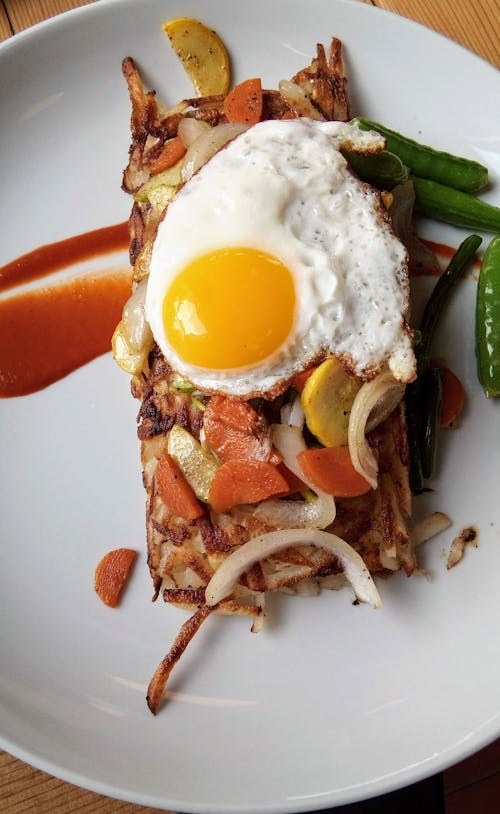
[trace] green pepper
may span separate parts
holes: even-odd
[[[463,241],[450,261],[445,271],[439,278],[431,294],[424,310],[420,327],[421,340],[416,350],[418,373],[422,375],[428,370],[430,361],[431,345],[437,325],[453,288],[462,275],[465,268],[481,244],[482,238],[477,235],[471,235]]]
[[[353,120],[362,130],[373,130],[385,137],[387,144],[387,149],[398,156],[407,167],[418,177],[430,179],[453,188],[467,192],[476,192],[485,187],[488,182],[488,171],[486,167],[475,161],[436,150],[406,137],[380,124],[362,117]]]
[[[405,400],[410,464],[409,469],[409,477],[410,487],[413,493],[418,494],[424,489],[424,478],[422,468],[421,439],[421,381],[418,379],[406,387]]]
[[[487,247],[483,260],[478,282],[476,308],[476,350],[478,378],[488,397],[500,397],[500,235],[494,238]]]
[[[352,151],[342,150],[342,153],[359,178],[380,189],[389,190],[393,189],[396,185],[404,183],[408,180],[409,174],[409,170],[395,154],[385,150],[372,155],[363,155]]]
[[[415,209],[424,215],[454,225],[495,233],[500,231],[500,209],[465,192],[460,191],[428,179],[412,176],[415,193]]]
[[[422,474],[424,479],[431,479],[435,471],[442,405],[443,389],[442,375],[439,368],[432,367],[426,372],[422,384],[422,403],[423,409],[420,444],[421,448],[421,458]]]
[[[421,492],[424,486],[424,480],[433,476],[436,456],[436,447],[442,396],[442,383],[437,381],[439,372],[430,367],[431,347],[436,328],[453,289],[468,263],[483,241],[478,235],[470,235],[459,247],[446,269],[437,282],[425,307],[420,328],[421,338],[415,349],[418,379],[406,388],[406,399],[410,461],[410,485],[413,492]]]

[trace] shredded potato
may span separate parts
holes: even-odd
[[[304,426],[311,404],[291,389],[252,404],[253,423],[241,431],[249,456],[262,457],[262,439],[266,439],[265,462],[277,467],[291,489],[287,494],[252,505],[239,505],[218,514],[209,503],[209,492],[214,473],[236,445],[215,443],[208,419],[216,409],[218,395],[202,393],[172,370],[143,325],[143,297],[156,230],[172,196],[219,150],[246,129],[246,125],[227,121],[224,104],[229,85],[229,61],[223,43],[199,22],[183,18],[166,23],[165,30],[201,95],[165,109],[152,93],[145,90],[137,67],[129,57],[122,64],[130,95],[132,140],[128,163],[123,176],[123,188],[135,198],[130,219],[130,255],[137,287],[127,306],[114,343],[119,363],[133,375],[132,392],[140,402],[138,426],[146,494],[148,560],[155,596],[192,612],[150,681],[147,697],[149,708],[156,715],[171,671],[206,618],[213,612],[250,616],[254,633],[263,627],[267,591],[282,591],[311,597],[323,589],[337,590],[350,584],[358,600],[379,608],[382,603],[372,575],[385,575],[401,569],[409,576],[416,570],[416,546],[446,527],[445,516],[437,514],[409,532],[411,497],[408,478],[408,448],[402,386],[387,370],[362,385],[335,361],[353,393],[342,409],[351,410],[347,433],[340,443],[348,443],[353,466],[373,488],[356,497],[334,499],[307,480],[296,457],[311,444],[311,427]],[[279,85],[279,90],[262,89],[262,120],[305,116],[317,119],[349,121],[350,114],[340,41],[333,38],[328,55],[320,44],[310,65]],[[172,511],[160,494],[155,477],[158,462],[167,452],[176,459],[182,475],[202,503],[200,516],[188,521]],[[173,139],[180,139],[188,151],[175,165],[155,175],[158,160]],[[208,46],[215,48],[213,58],[205,59]]]

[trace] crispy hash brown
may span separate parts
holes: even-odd
[[[122,64],[123,73],[128,85],[132,107],[131,122],[131,144],[128,164],[124,172],[122,186],[124,191],[133,194],[150,178],[152,167],[168,140],[176,137],[181,118],[195,118],[214,126],[225,121],[223,96],[214,96],[185,99],[170,110],[163,107],[152,90],[146,93],[137,67],[131,57],[126,57]],[[319,118],[349,121],[350,113],[345,79],[343,72],[340,40],[333,38],[328,58],[322,44],[317,44],[317,55],[310,65],[296,74],[291,81],[297,88],[296,97],[287,100],[280,91],[263,89],[263,108],[261,120],[280,119],[286,116],[314,115]],[[135,201],[129,222],[130,234],[130,260],[134,265],[142,248],[148,245],[154,236],[161,213],[153,212],[150,204]]]
[[[155,476],[158,461],[167,451],[169,433],[175,425],[187,431],[198,441],[203,442],[203,415],[211,396],[180,391],[175,385],[177,376],[154,344],[140,373],[132,377],[132,393],[140,402],[138,423],[144,486],[147,494],[146,507],[148,563],[154,587],[154,597],[194,612],[184,624],[165,659],[160,664],[149,686],[148,706],[156,714],[168,676],[199,627],[212,610],[250,616],[254,632],[262,626],[266,591],[278,590],[301,594],[315,594],[322,588],[337,588],[347,583],[341,565],[330,551],[311,545],[291,546],[253,565],[241,575],[230,595],[210,608],[204,592],[217,568],[230,554],[252,538],[276,530],[247,506],[239,506],[217,515],[206,507],[201,517],[189,521],[172,513],[160,495]],[[342,538],[359,553],[372,574],[387,575],[402,568],[410,576],[417,565],[407,526],[411,511],[411,495],[408,480],[408,450],[404,407],[402,403],[366,438],[378,462],[378,488],[357,497],[338,499],[335,521],[327,529]],[[153,92],[146,92],[133,59],[126,58],[122,69],[128,84],[132,106],[130,157],[123,176],[123,189],[133,195],[152,177],[152,167],[168,141],[176,137],[179,125],[183,118],[194,118],[215,125],[225,122],[224,96],[186,99],[169,111],[160,104]],[[280,83],[280,90],[263,90],[263,120],[301,116],[348,121],[350,117],[340,42],[333,38],[327,58],[323,45],[318,45],[316,58],[288,82]],[[135,199],[130,218],[130,256],[136,282],[147,277],[152,242],[163,212],[147,201]],[[257,406],[262,432],[279,419],[282,396]],[[293,493],[287,500],[301,499]]]

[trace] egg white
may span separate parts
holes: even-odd
[[[351,124],[298,119],[287,121],[268,121],[257,124],[217,153],[175,196],[159,226],[152,253],[145,309],[155,340],[172,368],[204,391],[247,397],[257,394],[273,394],[283,388],[293,375],[324,356],[334,354],[344,360],[355,374],[366,377],[387,363],[397,379],[408,382],[414,377],[415,362],[405,318],[408,306],[408,285],[405,248],[395,236],[384,217],[378,193],[352,175],[339,147],[368,151],[381,149],[385,144],[379,134],[363,132]],[[254,366],[229,370],[213,370],[190,365],[177,354],[166,339],[162,313],[164,297],[177,274],[196,257],[224,247],[245,247],[267,252],[283,261],[293,276],[297,303],[293,327],[284,343],[272,355]]]

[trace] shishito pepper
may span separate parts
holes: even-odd
[[[500,234],[489,243],[484,255],[477,288],[476,315],[476,349],[478,378],[488,397],[500,397]]]
[[[406,166],[410,168],[412,174],[421,178],[430,179],[443,185],[469,193],[476,192],[485,187],[488,181],[488,171],[486,167],[475,161],[448,153],[419,143],[381,124],[359,116],[354,120],[362,130],[374,130],[386,138],[388,150],[397,155]]]
[[[436,284],[425,308],[420,328],[421,340],[415,350],[417,359],[417,380],[408,386],[406,393],[410,455],[410,484],[413,491],[418,492],[423,489],[425,479],[432,477],[436,458],[436,448],[442,388],[441,375],[439,370],[431,368],[431,346],[437,325],[447,304],[452,291],[467,265],[483,240],[477,235],[472,235],[464,240],[451,260],[447,268]]]
[[[352,151],[342,150],[342,153],[361,180],[365,181],[378,188],[388,190],[393,189],[396,185],[405,183],[409,177],[409,170],[399,157],[392,153],[386,150],[372,155],[363,155]]]
[[[415,192],[415,206],[416,210],[427,217],[458,226],[494,233],[500,231],[500,208],[493,205],[470,194],[432,180],[411,176]]]

